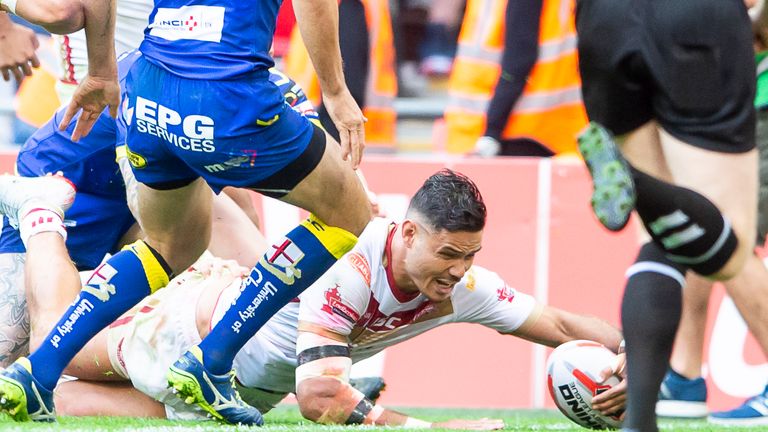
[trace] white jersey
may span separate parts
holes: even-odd
[[[411,295],[401,292],[393,282],[390,270],[386,265],[395,224],[383,219],[377,219],[370,223],[354,248],[299,297],[301,301],[291,303],[276,314],[237,356],[235,362],[238,378],[243,385],[279,391],[293,388],[296,363],[295,344],[298,326],[319,327],[348,337],[353,362],[367,358],[388,347],[411,338],[443,324],[464,322],[481,324],[505,334],[514,332],[525,322],[537,305],[535,299],[508,286],[497,274],[478,266],[473,266],[455,287],[452,296],[443,302],[434,303],[421,294]],[[218,321],[239,289],[230,289],[222,295],[229,298],[219,301],[212,322]],[[272,345],[274,349],[267,364],[263,363],[265,345]],[[275,362],[282,357],[287,363]]]
[[[62,104],[70,99],[76,84],[80,82],[87,73],[88,67],[87,49],[84,29],[69,35],[55,36],[58,46],[61,59],[62,73],[57,88]],[[116,53],[120,54],[138,48],[144,37],[144,31],[148,23],[148,18],[153,8],[153,0],[118,0],[117,4],[115,37]]]
[[[371,356],[387,347],[444,324],[458,322],[479,323],[505,334],[515,332],[529,317],[538,305],[532,297],[511,288],[496,274],[478,266],[472,267],[455,287],[450,299],[437,304],[420,295],[410,296],[399,291],[391,281],[391,274],[385,265],[395,224],[380,218],[370,223],[360,237],[357,245],[296,300],[283,307],[237,354],[234,366],[244,399],[265,413],[295,388],[296,342],[299,325],[328,330],[348,337],[353,360],[357,361]],[[204,277],[198,269],[205,267],[204,257],[194,267],[172,280],[167,287],[149,296],[109,327],[108,348],[111,364],[118,374],[131,380],[136,388],[166,405],[169,418],[204,419],[204,413],[178,399],[168,391],[164,373],[185,351],[200,342],[196,314],[196,303],[207,286],[215,289],[226,286],[219,296],[209,321],[214,326],[241,292],[240,279],[226,272],[218,277]]]

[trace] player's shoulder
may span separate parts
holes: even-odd
[[[368,224],[359,237],[357,243],[351,252],[366,256],[371,261],[381,262],[381,257],[384,251],[390,234],[395,225],[395,222],[382,218],[373,218]]]
[[[472,309],[472,305],[478,306],[484,304],[494,303],[501,300],[510,300],[515,297],[516,290],[508,286],[504,280],[496,273],[481,266],[473,265],[465,274],[461,281],[457,284],[454,290],[453,299],[454,303],[464,308]]]
[[[365,284],[366,287],[370,288],[376,276],[377,271],[382,265],[382,258],[389,228],[389,222],[383,219],[374,219],[367,226],[360,236],[355,247],[342,257],[337,267],[341,269],[346,269],[346,273],[351,274],[357,274]]]

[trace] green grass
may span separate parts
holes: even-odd
[[[210,422],[196,422],[174,423],[169,421],[126,418],[88,417],[81,418],[61,417],[58,424],[17,424],[0,416],[0,432],[29,431],[68,431],[89,432],[112,431],[133,431],[137,430],[163,432],[187,431],[206,432],[243,431],[251,428],[218,425]],[[438,421],[456,418],[502,418],[506,424],[506,430],[517,431],[587,431],[569,421],[558,412],[549,410],[474,410],[452,409],[419,409],[410,408],[401,410],[417,417],[432,421]],[[370,430],[369,427],[322,426],[313,424],[303,419],[296,408],[291,406],[283,406],[266,415],[266,426],[257,430],[270,431],[348,431],[353,428],[357,429]],[[662,430],[686,432],[691,431],[701,432],[734,430],[734,428],[717,427],[707,424],[705,420],[691,421],[673,421],[667,420],[661,422]],[[736,428],[737,431],[765,431],[766,427],[744,428]],[[386,428],[384,429],[405,430],[402,428]]]

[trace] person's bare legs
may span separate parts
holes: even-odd
[[[322,138],[316,128],[310,145],[320,145],[320,138],[325,140],[323,155],[317,166],[287,194],[279,199],[310,211],[310,217],[276,243],[270,246],[243,283],[242,292],[217,324],[198,346],[190,348],[168,371],[168,381],[183,399],[191,401],[219,420],[231,423],[261,424],[262,420],[260,415],[244,403],[235,408],[217,403],[218,399],[207,396],[215,393],[211,386],[226,398],[236,397],[228,376],[235,355],[246,342],[279,309],[302,292],[354,245],[371,217],[371,207],[366,194],[350,163],[342,160],[341,149],[326,133]]]
[[[625,169],[632,177],[636,199],[635,208],[653,240],[644,244],[637,259],[627,272],[628,279],[622,303],[622,319],[627,345],[629,384],[628,388],[629,404],[626,428],[643,430],[656,430],[654,411],[655,397],[666,370],[682,308],[682,289],[688,269],[714,279],[727,279],[736,275],[752,253],[755,231],[757,172],[757,151],[736,154],[707,151],[682,142],[662,130],[654,131],[655,125],[647,125],[626,136],[622,151],[633,164]],[[594,134],[595,126],[591,126],[590,134],[582,137],[587,164],[597,162],[592,151],[600,148]],[[627,144],[633,141],[647,147],[634,152],[628,151]],[[663,181],[665,170],[672,181]],[[590,171],[601,175],[591,164]],[[596,203],[603,206],[598,195]],[[612,148],[609,143],[606,152]]]
[[[222,193],[214,197],[212,212],[213,223],[211,240],[208,249],[213,255],[226,259],[232,259],[244,266],[253,267],[267,248],[267,242],[255,223],[251,215],[247,214],[243,206],[248,203],[238,203],[232,199],[230,194]],[[238,192],[241,199],[250,199],[250,191],[227,188]],[[250,209],[254,210],[251,204]]]
[[[670,366],[674,371],[688,379],[694,379],[702,376],[703,353],[708,307],[709,300],[713,282],[694,274],[689,274],[686,279],[686,284],[683,294],[683,306],[680,323],[675,338],[675,343],[670,361]]]
[[[67,416],[116,416],[146,418],[166,418],[166,412],[163,404],[142,393],[126,382],[99,382],[76,380],[60,382],[54,395],[55,404],[60,414]]]
[[[143,184],[138,184],[139,221],[146,238],[146,242],[163,257],[172,273],[179,273],[194,262],[203,253],[210,241],[212,222],[211,216],[213,195],[204,180],[199,178],[188,185],[174,190],[155,190]]]
[[[2,253],[0,257],[0,368],[4,368],[14,362],[18,357],[28,354],[29,350],[29,319],[24,292],[24,273],[25,253]]]
[[[341,159],[341,149],[327,133],[326,135],[327,144],[324,155],[315,169],[306,177],[288,194],[280,199],[286,202],[308,210],[315,215],[327,225],[341,228],[355,235],[360,235],[371,218],[371,206],[362,184],[349,163]]]
[[[27,257],[25,267],[25,281],[27,305],[30,317],[30,351],[34,351],[39,345],[80,291],[81,287],[81,281],[78,272],[70,258],[64,240],[58,233],[45,232],[30,237],[27,246]]]

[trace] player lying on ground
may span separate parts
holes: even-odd
[[[75,297],[79,288],[72,293],[61,288],[79,280],[72,266],[80,270],[91,270],[97,267],[108,253],[113,254],[142,236],[131,211],[136,207],[136,184],[123,152],[118,151],[121,166],[115,161],[115,148],[124,148],[125,126],[122,116],[115,121],[106,111],[97,120],[91,133],[77,142],[72,140],[74,125],[61,132],[58,128],[66,110],[61,109],[20,148],[16,163],[18,173],[25,177],[35,177],[60,171],[77,188],[77,194],[64,182],[48,178],[47,192],[55,194],[62,189],[51,209],[38,205],[27,206],[37,210],[32,216],[7,210],[3,211],[0,236],[0,366],[6,367],[17,358],[29,352],[31,332],[33,349],[38,346],[62,313]],[[236,260],[243,265],[252,266],[266,247],[263,237],[227,196],[221,195],[214,200],[213,233],[209,249],[218,256]],[[269,79],[279,87],[289,105],[314,122],[318,116],[300,87],[279,71],[271,69]],[[31,261],[25,255],[24,238],[39,231],[57,232],[66,238],[67,255],[53,251],[37,254],[37,260]],[[0,183],[21,200],[37,192],[25,190],[16,177],[2,177]],[[134,50],[121,56],[120,69],[121,82],[130,66],[140,54]],[[58,206],[71,204],[64,224]],[[240,206],[247,211],[252,206],[248,198]],[[237,198],[237,191],[227,187],[226,192]],[[41,224],[37,221],[42,213],[46,216]],[[251,251],[254,255],[245,255],[245,251]],[[3,199],[13,198],[5,193]],[[59,282],[68,278],[74,281]],[[238,159],[237,163],[249,163]]]
[[[493,429],[504,426],[497,420],[458,420],[433,425],[375,405],[347,383],[350,364],[433,328],[452,322],[473,322],[538,343],[554,346],[573,339],[592,339],[617,351],[622,336],[619,331],[605,322],[538,304],[532,297],[508,287],[496,274],[471,263],[480,248],[486,211],[476,187],[467,178],[445,170],[429,178],[413,199],[404,221],[397,223],[377,218],[364,232],[357,246],[296,301],[281,309],[236,357],[235,364],[243,398],[259,410],[268,411],[288,394],[295,391],[303,416],[316,422]],[[246,270],[205,258],[173,280],[167,288],[150,296],[91,340],[66,372],[81,379],[59,385],[55,400],[63,414],[78,415],[115,414],[165,416],[169,418],[205,418],[205,412],[174,397],[165,380],[165,368],[176,360],[178,355],[201,341],[239,293]],[[604,413],[616,413],[624,407],[624,384],[605,393]],[[123,381],[130,380],[135,387],[165,406],[127,391]],[[287,258],[292,252],[273,245],[273,254]]]

